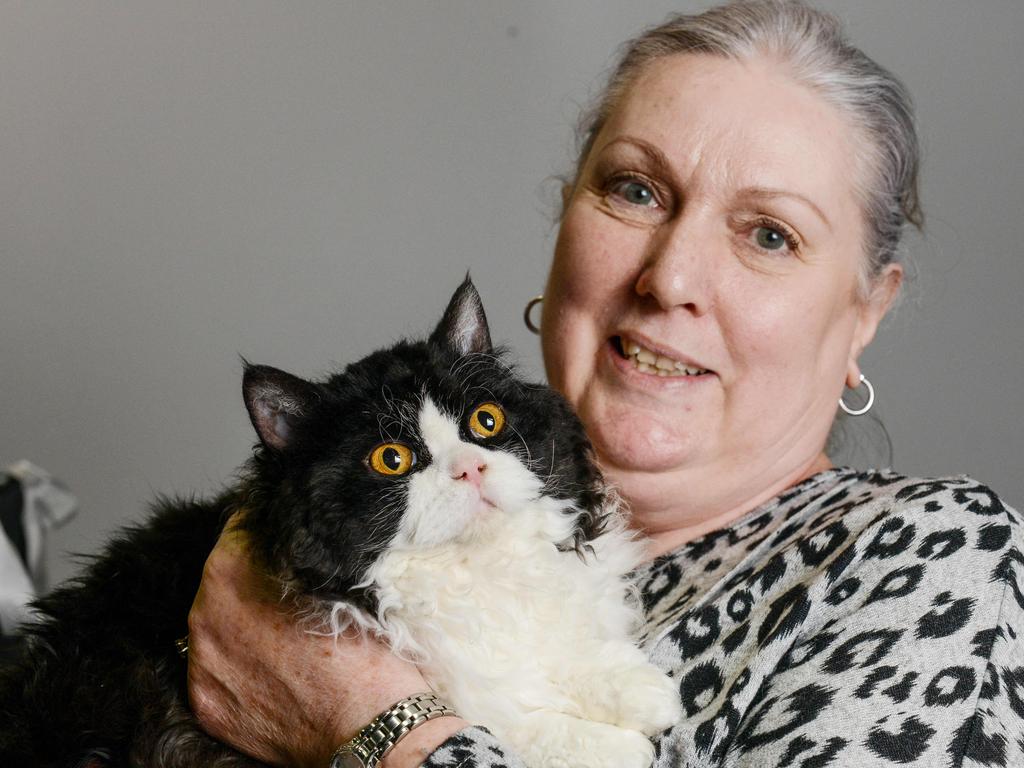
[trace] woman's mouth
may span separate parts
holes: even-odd
[[[611,339],[612,344],[619,356],[632,363],[634,368],[640,372],[661,377],[694,377],[710,373],[710,370],[697,367],[661,354],[644,346],[633,339],[621,336],[616,336]]]

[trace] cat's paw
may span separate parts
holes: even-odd
[[[604,731],[601,738],[591,740],[580,752],[578,765],[588,768],[648,768],[652,765],[655,755],[654,746],[646,736],[634,730],[616,728],[614,732]]]
[[[629,669],[608,684],[616,686],[616,715],[614,724],[622,728],[641,732],[650,736],[661,732],[678,722],[682,716],[682,706],[676,682],[651,664],[645,664]]]
[[[516,745],[525,762],[532,768],[650,768],[654,758],[654,748],[650,740],[641,733],[598,722],[583,720],[559,713],[549,712],[536,712],[529,718],[530,726]]]

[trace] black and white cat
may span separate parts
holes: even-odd
[[[648,662],[633,640],[640,607],[630,597],[627,575],[641,557],[641,544],[626,531],[613,495],[603,485],[583,429],[563,399],[546,387],[521,382],[493,349],[480,299],[468,278],[454,295],[439,325],[427,341],[403,342],[365,358],[317,384],[265,366],[246,366],[243,387],[246,405],[261,443],[236,486],[210,502],[163,502],[147,524],[122,533],[79,579],[39,603],[41,622],[30,629],[26,660],[0,678],[0,765],[64,768],[80,764],[163,768],[253,766],[254,762],[214,742],[198,729],[187,709],[184,662],[175,653],[205,561],[227,516],[242,507],[255,554],[286,589],[302,595],[328,632],[373,631],[420,665],[428,682],[466,719],[487,726],[534,767],[645,768],[654,756],[648,737],[670,726],[681,715],[677,686]]]

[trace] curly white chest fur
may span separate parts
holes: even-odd
[[[628,532],[617,510],[608,516],[607,530],[592,541],[582,557],[565,546],[572,542],[579,510],[545,492],[541,479],[528,467],[529,457],[462,440],[457,424],[425,397],[417,425],[433,460],[411,477],[400,531],[363,581],[378,599],[377,616],[359,621],[381,632],[396,651],[418,661],[429,684],[471,722],[482,724],[515,748],[532,768],[647,768],[654,751],[647,737],[671,725],[679,715],[680,704],[674,683],[648,662],[631,637],[640,615],[626,576],[642,558],[642,544]]]
[[[511,516],[493,509],[493,519],[480,526],[474,539],[423,550],[394,550],[374,569],[384,625],[395,646],[418,657],[428,682],[470,721],[482,724],[518,749],[530,765],[645,766],[650,760],[650,744],[640,733],[653,734],[675,720],[679,701],[674,686],[646,661],[631,637],[639,616],[625,576],[637,562],[641,546],[618,524],[599,537],[585,557],[555,547],[565,536],[566,515],[553,500],[541,500]]]

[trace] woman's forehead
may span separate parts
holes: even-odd
[[[717,56],[676,55],[651,63],[627,90],[594,143],[594,153],[638,153],[643,143],[658,149],[680,182],[711,185],[716,192],[733,192],[748,188],[786,190],[813,200],[824,210],[840,214],[854,201],[853,182],[857,168],[854,134],[838,111],[809,89],[792,80],[780,66],[763,59],[741,62]]]

